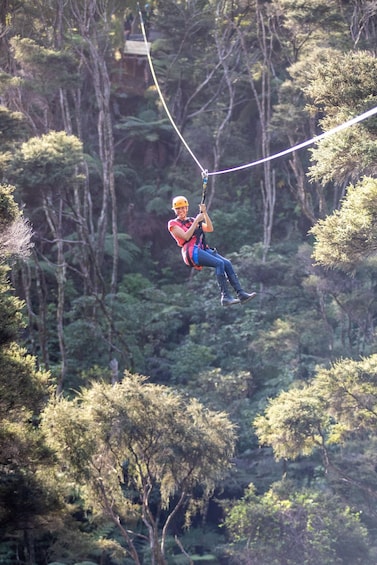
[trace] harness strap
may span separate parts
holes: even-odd
[[[205,249],[207,246],[205,239],[205,234],[200,223],[198,227],[195,231],[192,237],[187,241],[183,245],[184,250],[185,249],[187,260],[191,267],[195,268],[199,267],[193,261],[187,249],[193,238],[196,237],[195,245],[199,247],[200,246]],[[184,226],[188,224],[192,225],[193,221],[192,219],[182,220],[177,218],[176,220]]]
[[[186,248],[186,244],[184,244],[183,249],[184,247],[185,251],[186,251],[185,256],[189,264],[192,268],[196,268],[199,266],[195,264],[191,258],[189,253],[188,250],[185,249]]]
[[[206,247],[205,236],[201,223],[200,223],[195,231],[193,235],[183,246],[184,246],[191,241],[193,237],[196,237],[196,245],[200,245],[201,242],[204,248]],[[189,228],[193,223],[192,219],[183,220],[177,219],[175,220],[179,222],[184,226],[189,223],[191,223],[190,224]]]

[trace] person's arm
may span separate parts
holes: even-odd
[[[214,228],[211,220],[206,209],[206,205],[204,204],[200,204],[200,210],[203,214],[204,215],[204,219],[202,224],[202,228],[204,232],[213,232]]]
[[[184,231],[180,226],[174,225],[172,226],[171,230],[174,235],[186,241],[190,240],[198,226],[199,222],[204,222],[205,220],[205,214],[203,213],[199,213],[195,218],[192,225],[190,227],[187,231]]]

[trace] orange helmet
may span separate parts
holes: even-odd
[[[174,197],[172,203],[172,209],[174,210],[181,207],[188,207],[189,205],[188,200],[183,196],[176,196],[178,197]]]

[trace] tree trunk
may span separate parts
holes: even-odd
[[[263,11],[263,7],[256,1],[256,21],[259,52],[262,59],[261,64],[260,93],[253,78],[253,64],[255,64],[256,60],[251,61],[249,57],[249,50],[245,43],[244,37],[241,31],[237,28],[243,50],[248,68],[249,81],[254,97],[255,102],[258,110],[261,133],[261,146],[260,144],[261,155],[263,159],[270,155],[271,145],[270,125],[272,110],[272,100],[271,85],[272,63],[271,57],[272,53],[272,39],[267,37]],[[263,163],[264,175],[261,185],[262,198],[264,207],[263,214],[263,261],[265,261],[270,247],[276,199],[276,193],[275,174],[271,167],[270,161]]]
[[[226,84],[226,88],[228,93],[228,100],[226,103],[227,110],[224,117],[215,131],[215,141],[213,150],[214,162],[213,169],[215,171],[219,170],[221,157],[223,153],[221,143],[223,133],[226,126],[230,121],[232,117],[234,107],[235,93],[233,78],[231,71],[227,62],[231,53],[237,46],[238,42],[233,41],[229,44],[230,37],[232,30],[232,26],[228,26],[221,37],[217,30],[215,36],[216,46],[219,62],[223,70],[223,78]],[[216,181],[216,177],[213,176],[211,185],[211,189],[208,200],[208,206],[210,206],[215,193]],[[217,11],[217,17],[220,18],[219,8]]]
[[[64,319],[65,291],[66,273],[67,265],[65,259],[64,250],[62,220],[63,222],[63,200],[60,194],[57,214],[54,213],[52,198],[45,197],[43,206],[47,221],[49,226],[57,248],[57,259],[55,275],[57,284],[57,309],[56,313],[57,327],[57,332],[60,356],[60,375],[57,387],[57,393],[60,394],[63,390],[66,372],[66,357],[64,333]]]
[[[99,155],[102,169],[102,203],[97,226],[96,246],[93,248],[97,273],[100,277],[100,274],[104,258],[110,208],[112,243],[112,271],[109,291],[111,297],[115,296],[117,290],[119,254],[117,219],[117,206],[114,175],[114,145],[110,103],[111,85],[106,63],[106,54],[108,53],[109,31],[107,24],[108,15],[106,11],[106,7],[94,0],[85,0],[84,5],[80,2],[72,1],[71,6],[72,13],[79,27],[81,35],[85,38],[89,54],[82,56],[92,77],[98,110],[97,126]],[[108,327],[109,361],[113,356],[113,330],[111,322]],[[99,30],[98,15],[103,24]],[[107,292],[106,288],[102,287],[103,294]],[[109,307],[111,319],[112,303]]]
[[[142,518],[144,523],[148,530],[149,538],[149,543],[151,554],[151,565],[167,565],[164,555],[163,549],[160,545],[159,539],[158,526],[157,522],[150,509],[150,502],[149,500],[152,489],[151,485],[145,484],[143,490],[143,497]]]

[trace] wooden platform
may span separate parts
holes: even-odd
[[[141,56],[147,56],[147,55],[150,50],[151,43],[149,41],[147,44],[143,41],[130,40],[126,40],[125,43],[124,50],[124,54],[126,55]]]

